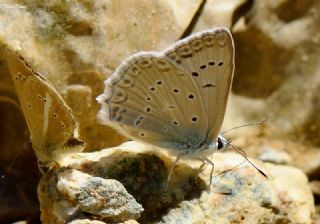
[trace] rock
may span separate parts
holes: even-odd
[[[248,1],[236,0],[229,1],[219,0],[207,0],[205,2],[200,15],[196,24],[193,31],[195,32],[219,26],[232,27],[234,20],[235,15],[234,15],[237,11],[239,8],[240,10],[243,5],[247,5]]]
[[[165,150],[135,142],[129,142],[120,146],[92,153],[81,153],[71,156],[67,162],[69,168],[58,175],[51,173],[50,181],[44,178],[41,182],[39,189],[42,212],[46,214],[54,208],[55,213],[63,211],[71,214],[78,210],[86,211],[86,215],[100,213],[105,210],[100,207],[103,203],[99,204],[93,193],[84,197],[76,196],[75,192],[79,192],[80,188],[75,186],[86,186],[81,183],[98,183],[91,180],[97,180],[102,189],[107,188],[108,184],[103,187],[102,180],[117,179],[144,209],[142,216],[136,221],[143,223],[228,223],[236,222],[247,223],[275,223],[279,222],[292,223],[311,223],[311,218],[315,211],[313,199],[306,177],[299,169],[287,166],[262,163],[257,160],[250,159],[257,167],[267,174],[268,178],[263,176],[240,155],[232,153],[214,153],[210,159],[215,165],[214,173],[212,177],[212,184],[209,188],[211,167],[208,163],[200,169],[202,163],[197,161],[181,160],[174,169],[169,185],[166,197],[162,195],[169,170],[175,158]],[[47,199],[57,194],[44,189],[54,189],[56,185],[60,196],[54,199],[64,205],[64,210],[52,205],[48,206]],[[99,220],[104,221],[100,214],[95,216]],[[99,190],[92,190],[98,195],[102,195]],[[86,187],[82,187],[82,192],[88,192]],[[124,204],[120,201],[113,204]],[[78,178],[79,174],[83,178]]]
[[[75,220],[68,223],[69,224],[105,224],[105,222],[95,220],[83,219],[78,219],[80,220]]]
[[[314,181],[310,181],[310,182],[309,184],[312,191],[315,197],[319,197],[320,195],[320,181],[316,181],[318,180]]]
[[[65,2],[54,1],[40,2],[9,1],[0,4],[0,37],[2,42],[7,44],[21,53],[37,72],[41,73],[51,81],[72,108],[80,125],[81,138],[87,142],[87,151],[91,151],[117,145],[126,139],[111,128],[97,124],[96,117],[99,107],[94,98],[103,91],[103,82],[122,60],[134,52],[141,50],[161,50],[179,38],[192,32],[223,25],[232,29],[236,47],[236,61],[235,78],[223,129],[229,129],[240,124],[256,122],[268,117],[270,121],[265,125],[232,132],[234,139],[247,137],[243,142],[242,148],[258,149],[251,154],[256,155],[260,153],[260,141],[269,147],[286,151],[292,158],[292,164],[299,167],[315,181],[319,179],[320,161],[319,142],[319,91],[320,79],[319,46],[320,40],[319,23],[320,17],[318,13],[320,6],[319,1],[287,1],[283,0],[247,1],[236,0],[227,2],[222,0],[194,1],[186,1],[182,4],[178,1],[110,1],[102,0],[85,2],[73,0]],[[18,216],[15,220],[32,216],[37,210],[35,187],[38,175],[36,168],[36,162],[31,150],[26,126],[18,105],[14,90],[0,50],[0,103],[2,139],[1,152],[1,175],[6,177],[2,182],[0,196],[4,202],[0,207],[4,218]],[[179,206],[183,200],[191,201],[201,197],[206,186],[207,177],[203,179],[197,176],[196,168],[190,163],[180,162],[175,171],[182,175],[176,175],[170,183],[168,198],[164,201],[158,195],[172,160],[160,153],[136,154],[127,152],[114,154],[115,161],[106,159],[108,163],[117,164],[112,172],[108,169],[108,177],[119,178],[126,188],[146,209],[139,221],[161,220],[164,214]],[[131,168],[141,171],[140,175],[123,177],[123,173],[135,175]],[[281,212],[277,214],[281,223],[292,219],[292,215],[286,220]],[[99,158],[99,154],[87,154],[82,158],[95,157]],[[276,209],[270,208],[273,219],[278,209],[276,205]],[[309,217],[311,209],[305,213],[305,217]],[[172,220],[168,216],[162,220]],[[273,166],[280,170],[282,166]],[[101,175],[92,175],[106,179]]]
[[[83,220],[75,220],[68,223],[69,224],[105,224],[105,222],[103,222],[95,220],[81,219]],[[139,224],[134,220],[129,220],[124,222],[122,223],[124,224]]]
[[[100,220],[110,222],[122,222],[127,220],[139,218],[140,214],[143,210],[143,209],[118,181],[111,179],[103,179],[105,178],[91,176],[82,172],[67,168],[62,168],[54,172],[50,172],[43,178],[44,182],[40,182],[39,189],[40,201],[42,214],[41,217],[42,222],[47,223],[64,223],[68,221],[80,219],[84,217],[99,217]]]
[[[236,62],[235,79],[233,85],[233,94],[238,97],[231,97],[229,111],[226,117],[228,125],[234,125],[234,121],[242,120],[250,123],[255,119],[271,118],[260,131],[264,136],[281,139],[286,138],[301,143],[309,142],[314,146],[319,145],[318,138],[313,137],[318,134],[319,119],[317,106],[319,102],[319,88],[320,82],[319,75],[320,67],[318,54],[320,53],[318,46],[320,42],[320,32],[318,24],[320,17],[314,13],[320,8],[319,2],[306,1],[302,4],[296,3],[292,5],[283,0],[255,2],[247,9],[247,13],[242,16],[244,23],[235,24],[233,31],[236,49]],[[242,98],[245,98],[248,106],[244,106]]]
[[[262,146],[262,151],[260,155],[257,157],[261,160],[265,162],[269,162],[277,164],[287,165],[292,163],[292,159],[288,153],[278,150],[272,148],[267,146]]]

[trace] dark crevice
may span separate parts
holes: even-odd
[[[253,0],[246,0],[248,1],[243,1],[243,5],[242,3],[234,12],[232,16],[232,20],[231,27],[232,27],[238,22],[241,17],[248,15],[252,8],[253,8],[254,2]]]
[[[194,16],[188,26],[185,30],[181,37],[181,39],[186,37],[190,35],[191,34],[203,11],[204,7],[207,2],[206,0],[203,0]]]

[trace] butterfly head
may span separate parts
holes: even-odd
[[[204,154],[209,154],[209,155],[213,152],[224,152],[228,149],[231,144],[231,141],[228,139],[227,139],[221,135],[219,135],[216,141],[209,143],[202,143],[199,148],[199,151]]]
[[[220,135],[219,135],[215,144],[215,146],[213,150],[215,150],[221,152],[226,151],[230,145],[231,141]]]

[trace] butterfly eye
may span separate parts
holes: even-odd
[[[228,147],[231,141],[219,136],[217,140],[217,143],[216,144],[217,150],[226,150]]]
[[[224,145],[221,139],[219,138],[218,137],[217,144],[217,149],[219,150],[223,148],[224,146]]]

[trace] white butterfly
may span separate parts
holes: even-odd
[[[103,105],[99,113],[99,118],[103,123],[111,125],[125,135],[131,138],[175,151],[178,155],[175,164],[181,156],[185,156],[208,161],[207,155],[215,151],[227,148],[228,142],[223,137],[218,135],[223,121],[234,72],[234,43],[230,32],[225,28],[218,28],[199,32],[177,42],[162,52],[143,52],[137,53],[125,60],[105,82],[105,92],[96,99]]]
[[[133,55],[122,63],[105,83],[106,87],[104,93],[98,97],[98,101],[103,105],[99,115],[100,120],[115,127],[124,134],[132,138],[166,148],[176,150],[181,153],[198,156],[201,151],[210,151],[221,148],[224,141],[220,141],[218,136],[224,117],[227,101],[231,86],[234,68],[234,46],[231,34],[225,27],[216,29],[203,31],[177,42],[163,52],[142,52]]]
[[[23,59],[14,52],[6,47],[4,47],[5,56],[7,60],[9,70],[20,102],[21,108],[24,114],[30,134],[33,148],[41,165],[50,166],[53,162],[62,165],[61,162],[65,155],[75,152],[79,152],[83,150],[85,146],[84,142],[78,139],[77,127],[70,108],[67,105],[61,96],[49,82],[43,77],[32,70]]]

